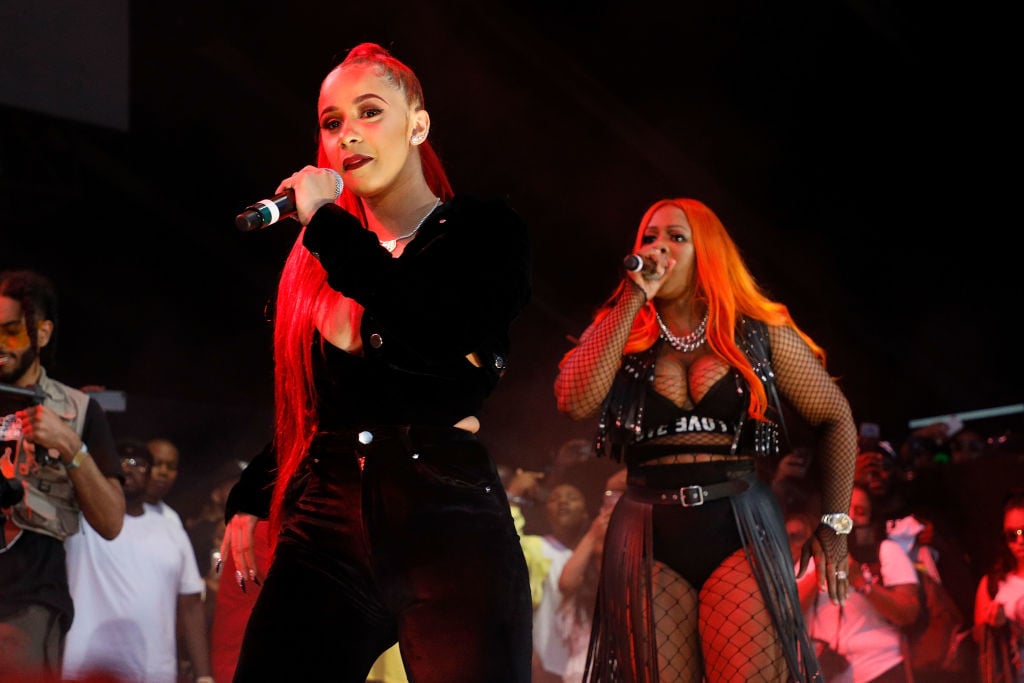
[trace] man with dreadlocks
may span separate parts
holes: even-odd
[[[24,676],[60,676],[64,642],[74,614],[67,578],[64,540],[79,530],[79,511],[104,538],[115,539],[122,527],[126,504],[122,488],[122,474],[111,429],[101,406],[91,397],[48,376],[46,366],[53,367],[57,327],[57,297],[50,279],[33,271],[16,270],[0,273],[0,470],[3,495],[0,502],[3,536],[0,540],[0,680],[25,680]]]

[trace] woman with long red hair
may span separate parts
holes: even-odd
[[[234,681],[299,680],[362,683],[377,656],[398,641],[409,679],[422,683],[525,683],[530,677],[532,611],[527,570],[507,499],[491,457],[477,437],[479,410],[507,366],[510,326],[530,296],[526,225],[504,200],[454,194],[428,138],[431,123],[417,76],[381,46],[367,42],[354,48],[322,81],[318,103],[319,161],[283,179],[276,192],[294,191],[297,219],[304,226],[287,259],[277,290],[274,339],[276,423],[271,462],[254,460],[232,493],[223,554],[233,553],[239,584],[263,580],[243,641]],[[265,578],[249,550],[256,517],[269,516],[274,550]]]
[[[832,601],[842,602],[848,593],[846,535],[856,452],[856,430],[847,400],[825,368],[823,350],[795,324],[786,307],[763,294],[719,218],[704,203],[691,199],[665,199],[655,202],[642,217],[634,248],[643,266],[627,274],[562,361],[554,387],[560,411],[578,420],[599,415],[597,448],[627,465],[627,490],[615,508],[608,528],[585,681],[635,683],[719,681],[808,681],[821,676],[801,613],[788,542],[779,505],[768,485],[755,474],[758,463],[786,449],[782,399],[814,429],[823,472],[822,497],[826,514],[805,554],[815,553]]]

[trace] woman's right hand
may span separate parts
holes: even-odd
[[[545,476],[544,472],[524,470],[523,468],[517,468],[514,476],[506,488],[506,492],[510,499],[520,499],[535,500],[537,496],[541,481]]]
[[[587,533],[593,537],[597,541],[602,543],[605,538],[614,506],[602,506],[597,515],[592,521]]]
[[[636,253],[646,261],[654,264],[655,272],[646,276],[641,272],[635,272],[627,271],[626,275],[644,294],[647,301],[651,301],[655,295],[660,289],[667,274],[674,267],[676,260],[668,256],[665,250],[648,248]]]
[[[232,516],[226,525],[225,531],[221,546],[221,559],[231,556],[235,569],[234,580],[242,591],[246,593],[246,582],[250,581],[259,586],[261,579],[256,562],[255,549],[255,530],[259,518],[250,514],[239,512]]]
[[[798,576],[802,576],[807,566],[809,557],[813,555],[820,585],[826,587],[831,601],[838,606],[845,604],[850,588],[849,578],[850,558],[847,548],[847,539],[845,535],[836,534],[834,530],[824,524],[820,524],[805,545],[802,554]]]

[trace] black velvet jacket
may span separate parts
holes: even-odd
[[[434,211],[397,259],[379,245],[376,235],[342,208],[330,204],[318,210],[305,230],[304,245],[318,257],[328,274],[328,285],[364,306],[361,324],[362,355],[349,354],[317,338],[313,352],[320,431],[387,424],[452,425],[464,417],[477,414],[508,365],[510,325],[529,300],[531,292],[528,237],[524,221],[502,200],[459,195]],[[267,450],[252,462],[229,499],[228,517],[239,510],[266,517],[274,456]],[[480,360],[479,368],[466,358],[472,352]]]

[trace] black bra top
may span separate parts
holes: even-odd
[[[602,407],[595,444],[596,452],[630,464],[644,462],[662,455],[698,453],[764,457],[778,454],[785,433],[778,397],[774,387],[766,325],[760,321],[743,317],[737,330],[737,342],[768,394],[769,404],[765,420],[750,419],[748,415],[751,396],[750,387],[743,375],[733,368],[714,384],[693,408],[681,409],[654,390],[655,367],[660,341],[644,351],[626,355]]]
[[[636,444],[661,436],[690,433],[722,434],[733,438],[740,417],[745,415],[749,399],[745,386],[738,372],[732,369],[714,384],[699,402],[692,409],[681,409],[666,397],[656,392],[652,384],[646,386],[645,406],[640,433],[637,435]],[[700,450],[707,451],[706,443]],[[688,449],[684,445],[681,453]]]

